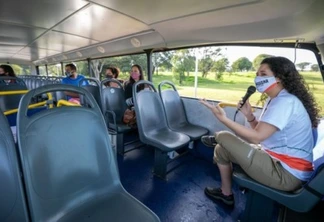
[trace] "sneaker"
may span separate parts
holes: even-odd
[[[206,187],[204,191],[207,196],[213,200],[220,200],[224,203],[230,206],[233,206],[234,204],[234,198],[233,194],[229,195],[228,196],[223,194],[221,189],[220,188],[216,188]]]
[[[218,144],[217,143],[214,136],[207,135],[209,136],[203,136],[201,137],[201,141],[205,146],[210,147],[214,147]]]

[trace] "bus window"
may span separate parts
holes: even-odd
[[[7,64],[10,65],[13,69],[15,74],[18,75],[30,75],[31,73],[31,67],[30,65],[20,64]]]
[[[62,76],[62,72],[61,65],[59,62],[58,64],[52,65],[48,65],[48,75],[51,76]]]
[[[129,78],[131,67],[132,65],[137,64],[141,66],[143,70],[145,80],[147,80],[147,59],[146,54],[135,54],[133,55],[121,56],[108,58],[96,59],[91,60],[91,67],[93,72],[98,74],[95,74],[95,77],[99,79],[99,76],[101,79],[105,78],[105,74],[106,70],[109,66],[113,66],[118,68],[120,71],[118,78],[119,79],[127,81]]]
[[[163,80],[169,80],[176,84],[178,91],[181,96],[203,98],[214,100],[236,103],[244,96],[247,89],[250,85],[254,85],[254,79],[260,63],[265,57],[272,56],[283,56],[288,58],[296,64],[296,67],[304,77],[316,99],[320,106],[324,108],[324,101],[320,101],[320,96],[324,89],[323,82],[314,53],[310,51],[301,49],[297,49],[295,58],[295,49],[289,48],[257,47],[243,46],[223,46],[219,47],[208,47],[185,49],[163,52],[158,52],[153,54],[153,81],[156,86]],[[262,106],[264,99],[260,99],[262,94],[256,93],[250,97],[251,104]],[[196,62],[198,62],[197,83],[197,88],[195,88]],[[321,113],[324,114],[324,109]]]

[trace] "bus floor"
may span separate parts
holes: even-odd
[[[229,207],[221,202],[214,202],[205,196],[204,189],[207,186],[220,186],[220,176],[217,166],[212,163],[213,149],[203,146],[199,141],[195,150],[191,150],[189,154],[182,157],[174,161],[171,165],[176,166],[167,176],[167,180],[163,180],[152,175],[152,171],[154,159],[154,148],[147,146],[143,146],[125,153],[124,156],[117,155],[121,181],[126,190],[147,206],[159,216],[162,222],[190,222],[239,221],[245,208],[246,197],[235,183],[233,189],[235,199],[235,203],[234,207]],[[287,222],[318,222],[323,221],[324,200],[311,211],[307,213],[298,213],[288,210],[282,219]],[[279,211],[277,208],[273,216],[273,221],[277,221]],[[137,136],[131,135],[132,139]]]
[[[205,147],[199,144],[197,151],[192,151],[188,154],[174,161],[173,165],[178,166],[167,175],[167,180],[163,180],[152,175],[152,171],[154,159],[154,149],[148,146],[144,146],[126,153],[124,156],[118,155],[118,161],[121,181],[126,190],[147,206],[159,216],[162,222],[173,221],[177,222],[210,221],[237,221],[245,206],[246,198],[234,183],[233,189],[235,197],[235,207],[229,207],[220,202],[214,202],[207,198],[204,193],[205,186],[220,186],[220,178],[218,168],[212,162],[212,157],[213,149]]]

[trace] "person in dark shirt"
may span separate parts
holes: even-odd
[[[137,82],[141,80],[144,80],[144,77],[142,69],[139,65],[136,64],[131,67],[131,69],[130,76],[128,81],[124,83],[126,84],[124,86],[125,92],[125,96],[126,102],[129,106],[129,104],[133,104],[132,99],[133,96],[132,91],[133,85]],[[138,92],[144,89],[145,87],[143,83],[142,85],[138,86],[137,91]]]
[[[16,77],[15,73],[13,69],[10,65],[0,65],[0,77],[6,77],[6,76],[15,78]],[[13,79],[9,79],[11,80],[5,80],[7,83],[8,84],[17,82]]]
[[[120,82],[121,83],[123,83],[123,80],[120,80],[118,79],[119,73],[120,72],[118,68],[113,66],[109,66],[106,70],[105,77],[108,79],[114,79]],[[120,86],[117,83],[113,82],[109,82],[105,84],[107,86],[114,87],[118,88]]]

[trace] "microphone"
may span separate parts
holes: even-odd
[[[255,93],[256,91],[256,87],[254,86],[249,86],[245,95],[242,99],[242,102],[240,108],[244,105],[251,95]]]
[[[246,102],[252,94],[254,94],[256,90],[256,87],[254,86],[249,86],[246,93],[242,99],[242,101],[241,105],[236,111],[234,115],[234,119],[233,117],[234,123],[236,119],[236,116],[238,112]]]

